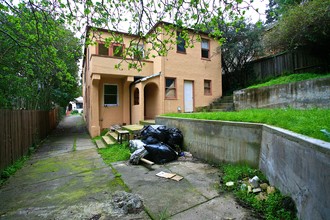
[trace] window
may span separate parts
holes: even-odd
[[[123,45],[121,44],[113,44],[112,47],[113,51],[112,49],[112,56],[117,57],[122,57],[123,55]]]
[[[176,79],[172,78],[166,78],[165,81],[166,79],[165,92],[165,97],[170,99],[172,98],[176,98]]]
[[[185,41],[181,36],[181,32],[177,32],[177,52],[186,53],[185,42]]]
[[[109,84],[105,84],[104,87],[104,106],[117,106],[118,104],[118,87],[117,85]]]
[[[108,48],[104,45],[106,44],[100,43],[98,43],[98,55],[109,55],[108,52]]]
[[[211,95],[212,94],[211,89],[211,80],[204,80],[204,95]]]
[[[139,90],[137,87],[134,91],[134,105],[139,105]]]
[[[201,54],[202,58],[210,59],[208,58],[210,58],[209,51],[210,51],[209,40],[207,39],[202,39],[201,46]]]
[[[134,52],[134,59],[138,59],[139,60],[144,58],[144,46],[143,44],[139,44]]]

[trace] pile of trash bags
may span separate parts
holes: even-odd
[[[138,164],[140,159],[143,158],[152,161],[157,164],[162,164],[178,159],[178,153],[182,152],[183,144],[183,137],[182,133],[179,129],[175,128],[167,128],[163,125],[148,125],[143,128],[140,133],[141,140],[131,140],[130,145],[131,151],[135,152],[131,155],[130,162],[133,164]]]

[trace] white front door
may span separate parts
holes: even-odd
[[[193,82],[191,81],[184,81],[184,112],[193,112]]]

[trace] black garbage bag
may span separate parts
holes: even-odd
[[[142,139],[142,142],[146,144],[155,144],[160,142],[158,139],[152,136],[148,136],[144,139]]]
[[[158,142],[165,142],[168,137],[168,134],[166,126],[162,125],[147,125],[149,126],[145,126],[140,133],[142,141],[147,139],[149,137],[153,137],[153,138],[158,140]]]
[[[146,145],[145,148],[148,152],[148,153],[145,157],[145,158],[154,162],[157,164],[163,164],[177,159],[178,157],[176,152],[169,146],[164,143],[157,143],[159,144],[154,144]]]
[[[178,145],[182,151],[183,147],[183,137],[182,133],[179,129],[175,128],[169,128],[168,131],[168,139],[166,143],[171,147],[175,149]]]

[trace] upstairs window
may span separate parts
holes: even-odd
[[[201,54],[202,58],[209,59],[210,57],[209,53],[210,49],[209,40],[207,39],[203,39],[202,37],[201,46]]]
[[[204,95],[212,95],[211,88],[211,80],[204,80]]]
[[[98,43],[98,55],[109,55],[108,50],[108,48],[104,45],[106,44],[100,43]]]
[[[136,50],[134,52],[134,59],[136,59],[140,60],[144,58],[144,46],[143,44],[139,44],[138,46],[137,44]]]
[[[165,89],[165,97],[169,99],[175,99],[176,97],[176,79],[174,78],[166,78],[165,81],[166,81],[165,84],[166,82]]]
[[[122,44],[119,44],[115,43],[117,44],[112,44],[112,56],[117,57],[123,57],[123,50],[124,48]]]
[[[181,32],[177,32],[177,52],[184,53],[186,53],[185,42],[185,41],[181,36]]]
[[[118,86],[114,84],[104,84],[104,106],[117,106],[118,104]]]
[[[104,43],[100,42],[97,45],[97,53],[98,55],[102,55],[118,57],[123,57],[124,45],[119,43],[112,43],[110,47],[108,48],[106,47]]]

